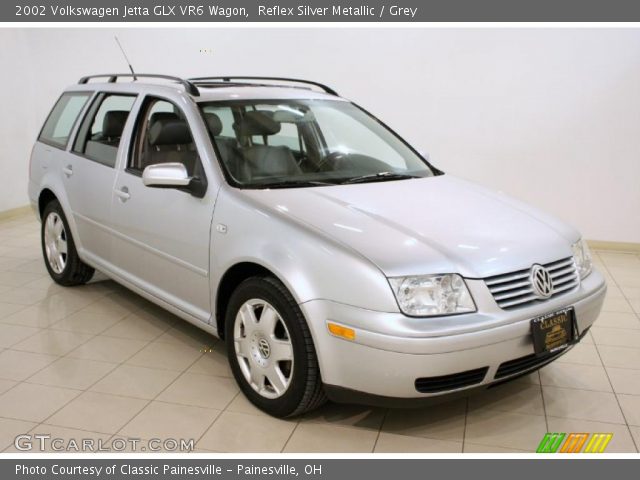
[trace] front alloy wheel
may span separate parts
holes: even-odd
[[[254,405],[273,416],[284,418],[298,415],[318,407],[326,400],[323,388],[314,345],[306,320],[293,296],[279,280],[270,276],[255,276],[247,279],[240,283],[229,299],[225,317],[225,337],[230,366],[236,380],[244,394]]]
[[[235,353],[241,370],[245,379],[257,393],[266,398],[271,399],[277,398],[283,395],[291,383],[294,365],[293,350],[288,330],[281,317],[274,307],[264,300],[255,298],[247,301],[240,307],[235,320],[234,333]]]

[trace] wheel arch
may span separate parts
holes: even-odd
[[[81,255],[83,249],[82,240],[79,236],[76,225],[75,218],[72,214],[71,206],[70,206],[62,188],[62,192],[59,191],[50,184],[47,183],[42,186],[38,194],[37,201],[38,214],[41,221],[42,221],[42,215],[47,204],[54,200],[58,201],[66,218],[70,231],[79,254]]]
[[[38,212],[41,219],[45,208],[51,201],[56,200],[59,202],[59,200],[55,193],[49,188],[45,188],[41,190],[41,191],[38,197]]]
[[[236,263],[228,268],[222,276],[218,284],[215,297],[215,318],[217,331],[220,338],[224,339],[225,333],[225,320],[226,312],[230,297],[239,284],[249,278],[259,276],[271,276],[279,280],[289,291],[295,298],[295,294],[283,280],[281,277],[272,270],[257,262],[248,260]]]

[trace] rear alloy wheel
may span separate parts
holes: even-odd
[[[46,267],[51,277],[56,283],[66,286],[72,286],[86,283],[91,279],[95,270],[81,261],[77,253],[67,220],[58,201],[54,200],[46,205],[42,214],[41,237],[43,255]]]
[[[68,254],[68,249],[67,234],[61,217],[55,212],[51,212],[48,216],[44,224],[44,244],[46,259],[53,272],[59,275],[64,271],[66,265]]]
[[[290,293],[282,283],[271,276],[249,278],[241,283],[231,295],[225,318],[225,336],[230,365],[235,378],[244,394],[254,405],[273,416],[284,418],[298,415],[318,407],[326,401],[315,350],[307,323],[299,307]]]

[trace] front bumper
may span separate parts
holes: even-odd
[[[579,335],[583,335],[599,315],[606,291],[606,285],[602,276],[595,270],[573,291],[535,306],[509,311],[500,310],[490,296],[482,298],[477,313],[452,317],[413,319],[407,324],[407,318],[399,313],[374,312],[325,300],[314,300],[301,305],[312,331],[323,380],[329,396],[338,401],[345,401],[352,398],[361,403],[380,404],[377,400],[428,399],[484,387],[497,382],[503,382],[540,367],[559,356],[531,361],[534,351],[530,328],[530,320],[541,315],[573,306]],[[416,379],[449,376],[475,371],[474,383],[430,393],[421,393],[416,388]],[[355,329],[355,341],[344,340],[328,333],[327,320]],[[480,291],[483,286],[478,283],[472,289]],[[486,373],[478,372],[486,367]],[[507,363],[519,359],[523,361]]]

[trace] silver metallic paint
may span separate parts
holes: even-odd
[[[273,190],[238,190],[227,185],[195,102],[178,87],[138,83],[74,85],[70,90],[111,91],[139,94],[125,128],[114,170],[71,153],[37,142],[34,148],[28,195],[35,206],[43,189],[51,190],[63,207],[81,259],[138,293],[215,335],[215,303],[219,282],[228,269],[241,262],[253,262],[269,270],[286,285],[303,310],[314,340],[325,383],[376,394],[399,397],[427,396],[416,392],[412,381],[417,377],[439,375],[490,365],[489,380],[500,362],[533,352],[527,323],[531,318],[567,306],[575,306],[580,330],[590,326],[598,315],[606,288],[602,276],[594,271],[576,290],[533,306],[506,312],[497,306],[483,281],[477,279],[568,257],[579,233],[556,219],[518,201],[448,175],[423,179],[343,186]],[[205,196],[199,199],[179,190],[144,187],[143,179],[124,170],[130,138],[144,94],[169,99],[185,112],[209,183]],[[478,313],[431,318],[411,318],[401,314],[386,277],[433,273],[458,273],[464,276],[478,308]],[[242,87],[204,90],[199,101],[245,98],[337,98],[300,89]],[[356,329],[356,342],[350,342],[329,335],[326,325],[328,319]],[[117,195],[126,186],[128,198]],[[72,175],[63,173],[71,165]]]

